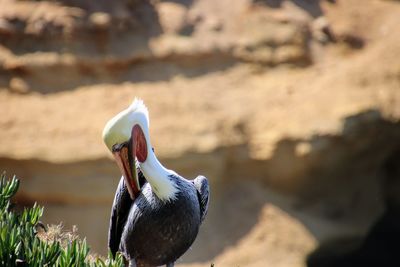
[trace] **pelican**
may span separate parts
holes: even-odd
[[[209,187],[207,177],[199,176],[193,180],[187,180],[175,172],[164,167],[157,158],[152,148],[149,133],[149,118],[148,111],[142,100],[135,99],[131,105],[107,122],[103,132],[103,140],[114,156],[122,174],[120,181],[117,188],[111,212],[108,245],[114,257],[117,251],[121,251],[131,267],[144,267],[165,265],[169,267],[173,267],[176,260],[188,250],[198,234],[199,228],[207,213],[209,200]]]

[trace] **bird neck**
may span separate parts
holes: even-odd
[[[167,169],[160,163],[152,150],[149,150],[148,157],[145,162],[141,163],[140,164],[141,169],[146,179],[149,183],[151,187],[153,192],[157,195],[158,198],[164,201],[167,201],[175,199],[178,190],[175,183],[171,178],[171,175],[176,175],[176,173],[172,171]]]

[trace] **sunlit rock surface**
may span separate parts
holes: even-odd
[[[360,246],[360,237],[366,236],[373,223],[397,201],[398,178],[395,169],[400,141],[400,37],[398,33],[400,5],[397,1],[364,0],[338,1],[255,1],[114,1],[112,6],[109,1],[10,1],[3,1],[0,11],[0,99],[2,114],[0,118],[0,169],[23,178],[18,203],[27,204],[37,201],[46,206],[45,223],[64,222],[67,228],[77,224],[81,235],[86,237],[96,252],[105,253],[110,206],[120,174],[101,139],[101,131],[106,121],[129,104],[135,96],[143,98],[150,110],[152,142],[156,153],[164,165],[187,177],[205,174],[212,182],[212,199],[209,215],[196,242],[179,263],[188,266],[209,266],[210,261],[219,266],[306,266],[306,256],[321,244],[315,266],[326,266],[326,257],[337,257],[338,246],[327,246],[336,240],[351,239],[349,250]]]

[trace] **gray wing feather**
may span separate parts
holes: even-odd
[[[122,176],[116,191],[112,208],[111,213],[109,232],[108,239],[108,245],[114,257],[116,253],[119,249],[122,233],[130,210],[130,208],[133,202],[130,196],[123,177]]]
[[[204,220],[208,210],[209,200],[209,186],[207,178],[203,176],[199,176],[193,180],[194,185],[197,191],[198,196],[199,200],[201,216],[201,222]]]

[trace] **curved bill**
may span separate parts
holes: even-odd
[[[113,146],[113,154],[116,160],[118,166],[125,180],[131,199],[134,200],[139,193],[140,189],[136,167],[135,160],[136,162],[135,151],[135,147],[134,142],[132,137],[129,141],[121,144],[117,144]]]

